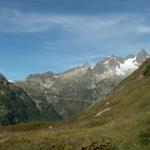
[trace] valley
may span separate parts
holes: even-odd
[[[150,150],[150,0],[47,0],[0,0],[0,150]]]
[[[99,150],[127,150],[125,149],[134,150],[149,150],[150,146],[150,107],[149,98],[150,100],[150,91],[149,93],[150,85],[150,59],[148,59],[133,73],[119,84],[117,86],[103,101],[97,102],[94,106],[89,108],[77,116],[63,121],[51,122],[19,124],[14,126],[5,126],[0,128],[1,135],[0,136],[0,149],[10,149],[14,150],[19,149],[25,150],[26,149],[34,149],[36,150],[45,149],[64,150],[62,149],[70,150],[90,149],[90,146],[92,150],[94,150],[95,145]]]

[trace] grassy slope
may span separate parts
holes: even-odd
[[[71,120],[68,120],[61,122],[26,124],[14,126],[10,126],[6,127],[0,129],[0,149],[20,149],[73,149],[80,149],[84,145],[89,145],[92,141],[96,141],[100,142],[105,137],[109,137],[112,141],[111,145],[115,145],[116,146],[111,146],[107,149],[132,150],[150,150],[150,66],[150,58],[134,73],[120,84],[108,97],[108,98],[101,102],[90,108],[79,116]],[[104,113],[97,117],[95,117],[96,114],[106,109],[107,107],[112,109]],[[52,129],[48,129],[51,124]],[[143,72],[145,75],[144,77]]]

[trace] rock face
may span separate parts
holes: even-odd
[[[52,72],[48,72],[41,74],[34,74],[27,77],[25,81],[17,81],[15,84],[21,87],[32,97],[34,101],[38,106],[39,108],[42,106],[38,105],[43,102],[53,106],[56,111],[64,118],[72,116],[82,111],[86,108],[94,103],[99,99],[101,99],[105,97],[122,79],[126,77],[139,67],[149,56],[145,51],[146,50],[141,50],[136,56],[132,55],[127,56],[126,58],[122,57],[113,56],[107,57],[103,60],[97,63],[93,68],[90,64],[86,64],[82,66],[74,68],[63,73],[57,74]],[[46,113],[45,109],[40,109],[42,110]]]
[[[39,115],[39,113],[34,102],[31,99],[22,89],[17,87],[11,83],[9,83],[5,77],[1,74],[0,75],[0,124],[4,125],[5,124],[14,124],[16,123],[29,121],[38,119]]]
[[[0,125],[14,124],[22,122],[42,120],[56,120],[61,118],[57,113],[53,107],[49,104],[43,101],[42,102],[40,105],[40,108],[37,107],[36,104],[28,94],[21,88],[9,82],[8,81],[1,73],[0,76]]]
[[[60,74],[54,75],[54,79],[50,85],[52,86],[46,85],[48,84],[44,85],[45,84],[47,79],[43,80],[43,78],[37,80],[37,75],[32,75],[32,79],[28,80],[28,76],[25,81],[17,81],[15,84],[23,88],[32,98],[36,104],[40,107],[39,103],[46,102],[54,107],[55,109],[63,118],[70,117],[84,110],[89,106],[95,102],[98,98],[102,98],[113,89],[120,80],[119,80],[115,78],[103,79],[100,81],[96,81],[96,79],[95,75],[91,69],[91,68],[82,69],[78,67],[70,71]]]
[[[143,64],[143,60],[146,60],[149,56],[149,55],[143,48],[137,55],[136,59],[137,63],[141,64],[142,62]]]

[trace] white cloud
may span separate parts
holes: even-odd
[[[150,32],[150,26],[138,26],[137,28],[136,26],[136,30],[138,33],[145,34],[149,34]]]

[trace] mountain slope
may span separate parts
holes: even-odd
[[[148,150],[150,147],[150,59],[148,59],[140,68],[127,78],[122,81],[110,94],[105,100],[101,102],[96,104],[95,106],[88,110],[80,116],[79,123],[82,119],[82,124],[79,124],[79,127],[90,128],[100,127],[100,131],[106,136],[110,137],[116,141],[120,149],[137,149]]]
[[[42,77],[46,75],[44,74],[36,75],[36,74],[29,77],[24,81],[18,81],[14,84],[21,87],[22,88],[34,99],[35,103],[39,104],[39,102],[45,101],[52,105],[56,110],[63,118],[67,118],[79,113],[86,109],[86,108],[92,104],[99,98],[103,98],[109,92],[114,88],[121,79],[117,78],[115,78],[103,79],[99,81],[95,81],[95,77],[90,68],[86,73],[81,72],[76,74],[77,75],[70,76],[70,72],[65,73],[56,78],[55,79],[56,74],[51,80],[51,84],[47,83],[47,78]],[[49,80],[51,78],[49,77],[48,77]],[[41,76],[41,78],[38,77]]]
[[[33,121],[42,120],[57,120],[62,118],[60,117],[52,106],[46,102],[43,101],[37,105],[40,107],[37,107],[35,103],[27,93],[22,89],[16,86],[9,82],[8,81],[1,73],[0,76],[0,125],[12,124],[16,124],[16,123]]]
[[[46,149],[63,150],[68,149],[72,150],[89,149],[94,150],[96,146],[97,149],[104,150],[150,150],[150,59],[148,59],[140,68],[128,77],[121,82],[110,94],[105,100],[99,102],[92,107],[87,110],[73,119],[61,122],[42,124],[33,124],[29,124],[7,127],[9,128],[3,128],[0,130],[2,134],[0,140],[0,149],[25,149],[24,147],[31,149]],[[15,138],[11,139],[12,135]]]
[[[16,123],[30,121],[38,119],[38,116],[39,114],[34,102],[31,99],[21,88],[19,88],[8,82],[6,78],[1,74],[0,75],[0,124],[14,124]]]
[[[150,93],[150,59],[147,60],[147,61],[142,64],[142,66],[132,74],[121,82],[109,95],[105,100],[99,103],[94,107],[93,108],[88,110],[87,115],[94,115],[95,112],[97,115],[97,111],[101,111],[110,107],[111,107],[110,112],[116,113],[115,114],[116,118],[119,114],[118,111],[129,113],[129,116],[127,117],[132,117],[132,113],[129,112],[129,110],[134,112],[134,116],[137,113],[149,111],[150,109],[149,110],[150,101],[149,103]],[[137,108],[135,107],[139,107],[139,109]],[[138,112],[135,113],[135,110],[136,111]],[[114,106],[114,111],[113,109]]]

